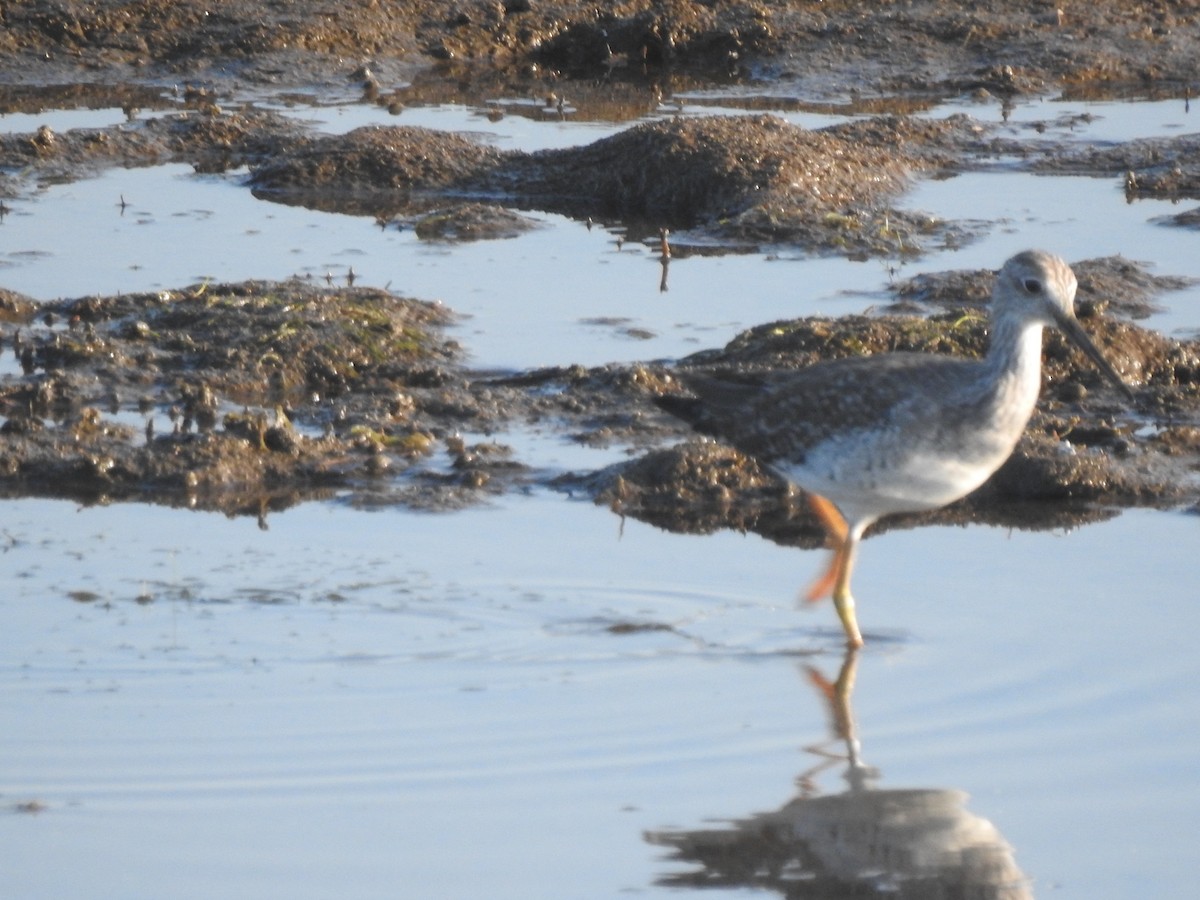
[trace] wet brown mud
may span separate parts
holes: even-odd
[[[87,500],[142,499],[245,512],[277,508],[315,496],[328,496],[332,488],[370,484],[432,453],[435,440],[415,414],[410,389],[433,389],[456,378],[457,348],[437,332],[452,316],[440,307],[370,289],[327,289],[296,281],[283,283],[201,284],[179,291],[109,297],[88,297],[37,305],[9,296],[5,332],[22,372],[0,382],[0,400],[6,420],[0,428],[0,477],[9,493],[53,494]],[[466,448],[457,448],[458,470],[468,470]],[[478,484],[469,473],[440,482]],[[443,402],[442,419],[454,418]]]
[[[649,235],[663,227],[730,248],[779,244],[854,256],[919,254],[923,247],[970,239],[969,226],[898,213],[891,205],[915,178],[956,173],[997,160],[1038,171],[1123,179],[1129,198],[1198,199],[1193,137],[1079,150],[1040,138],[1002,138],[965,115],[935,122],[898,115],[948,96],[1003,97],[1044,92],[1189,96],[1200,15],[1190,4],[1097,2],[1060,11],[1041,3],[624,3],[602,9],[571,2],[344,4],[233,2],[212,10],[157,0],[0,4],[0,109],[121,105],[130,120],[121,126],[0,137],[0,196],[31,192],[37,184],[86,176],[107,167],[185,162],[206,173],[248,168],[259,196],[398,222],[426,238],[468,240],[510,236],[531,225],[512,206],[639,223]],[[381,291],[287,283],[247,283],[42,303],[5,293],[0,306],[13,372],[0,379],[0,487],[9,494],[51,494],[95,502],[133,498],[255,514],[335,492],[361,502],[449,508],[528,484],[552,484],[674,529],[754,528],[785,541],[818,539],[801,506],[793,516],[776,481],[733,452],[693,441],[662,449],[685,432],[653,407],[653,394],[674,389],[669,368],[655,364],[484,375],[470,372],[442,330],[451,312]],[[1138,394],[1133,408],[1106,390],[1084,361],[1056,336],[1047,338],[1043,402],[1014,458],[977,495],[931,518],[1045,523],[1094,514],[1098,505],[1196,503],[1200,436],[1200,365],[1196,343],[1169,339],[1132,324],[1172,284],[1125,260],[1079,263],[1081,318]],[[883,114],[810,132],[770,115],[663,120],[581,147],[533,153],[502,152],[465,137],[406,127],[363,129],[341,137],[319,136],[244,99],[250,91],[282,101],[311,94],[314,82],[327,94],[399,109],[407,102],[528,97],[536,104],[494,107],[495,115],[581,115],[616,121],[642,116],[679,86],[788,85],[791,94]],[[744,372],[809,364],[819,358],[902,349],[979,354],[987,329],[975,304],[987,295],[987,272],[931,275],[896,287],[893,315],[769,323],[682,362]],[[461,434],[502,434],[513,426],[644,451],[635,460],[599,473],[539,472],[502,443],[465,441]],[[1170,224],[1195,227],[1185,211]]]
[[[647,365],[560,368],[502,375],[475,374],[462,365],[459,347],[442,334],[452,312],[379,290],[288,282],[197,285],[177,291],[36,303],[6,293],[2,331],[16,371],[0,379],[0,485],[6,493],[64,496],[88,502],[134,499],[261,515],[304,500],[340,494],[354,502],[442,509],[477,503],[504,491],[540,484],[590,496],[619,510],[676,530],[753,529],[786,541],[817,542],[819,533],[802,504],[788,502],[782,485],[752,461],[717,445],[691,440],[667,446],[686,432],[653,405],[654,395],[677,390],[670,367]],[[1056,335],[1045,340],[1046,385],[1038,412],[1013,458],[971,498],[923,520],[1052,524],[1096,514],[1078,505],[1176,504],[1195,501],[1200,432],[1200,344],[1172,340],[1105,313],[1084,294],[1080,319],[1137,392],[1135,408],[1110,391],[1082,356]],[[979,355],[986,346],[986,321],[978,310],[963,308],[927,316],[858,316],[768,323],[741,334],[723,349],[703,351],[679,364],[720,368],[752,379],[755,372],[806,365],[822,358],[899,350]],[[516,427],[586,443],[651,448],[630,461],[594,474],[540,471],[503,442],[503,434]],[[1131,296],[1144,296],[1148,278],[1124,261],[1099,260],[1079,265],[1083,285],[1095,274],[1116,294],[1124,272]],[[952,280],[973,282],[967,296],[985,292],[988,273],[956,273]],[[464,434],[496,434],[500,441],[463,439]]]
[[[487,195],[569,215],[629,219],[675,228],[694,228],[711,238],[741,245],[784,242],[864,256],[916,250],[919,241],[942,230],[937,223],[909,216],[889,207],[913,173],[951,162],[951,147],[976,139],[965,119],[934,123],[891,117],[820,131],[806,131],[773,116],[671,120],[640,125],[587,146],[531,153],[495,151],[461,137],[408,127],[368,127],[344,135],[307,140],[254,167],[251,182],[258,196],[333,211],[371,214],[384,219],[404,214],[423,195]]]
[[[380,71],[410,72],[436,62],[509,67],[561,77],[604,74],[644,66],[703,66],[731,77],[756,72],[802,84],[806,93],[858,90],[897,92],[1040,91],[1055,83],[1101,87],[1173,83],[1182,86],[1195,79],[1194,45],[1200,26],[1200,14],[1192,4],[1176,2],[1129,3],[1111,0],[1057,7],[1039,2],[878,2],[794,0],[784,4],[632,0],[601,8],[574,0],[544,4],[520,0],[474,5],[448,0],[395,4],[352,2],[332,7],[308,0],[286,4],[241,0],[212,9],[158,0],[109,0],[94,2],[36,0],[0,6],[0,57],[25,63],[16,73],[25,82],[101,80],[52,76],[82,68],[113,82],[115,72],[142,72],[144,77],[234,77],[268,83],[296,83],[368,62]]]
[[[253,110],[225,112],[218,107],[191,109],[185,101],[183,111],[116,127],[74,129],[60,134],[45,125],[33,133],[0,135],[0,167],[9,170],[7,196],[12,196],[34,184],[66,182],[93,175],[107,168],[152,166],[175,162],[191,164],[197,172],[219,172],[244,166],[297,139],[302,128],[275,114]]]

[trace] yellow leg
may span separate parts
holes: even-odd
[[[838,554],[840,565],[833,591],[833,601],[847,637],[847,646],[852,649],[861,647],[864,643],[856,620],[855,603],[850,591],[850,578],[858,543],[858,536],[851,531],[847,536]]]
[[[857,648],[863,646],[863,640],[857,624],[854,600],[850,592],[850,578],[858,542],[858,535],[853,533],[845,519],[832,502],[811,492],[808,496],[810,507],[825,527],[833,547],[833,552],[827,569],[809,588],[805,596],[807,602],[814,602],[832,594],[833,602],[846,634],[848,647]]]

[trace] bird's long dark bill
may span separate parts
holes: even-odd
[[[1087,355],[1107,378],[1130,400],[1134,399],[1133,393],[1120,376],[1095,345],[1089,336],[1074,318],[1063,317],[1058,319],[1058,325],[1067,337]]]

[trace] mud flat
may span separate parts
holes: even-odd
[[[21,370],[0,380],[4,416],[0,482],[7,493],[66,496],[90,502],[133,499],[259,514],[341,489],[361,492],[364,501],[449,509],[535,482],[588,493],[619,510],[677,530],[754,528],[784,540],[815,540],[818,534],[803,512],[790,515],[779,483],[746,459],[715,445],[688,441],[594,474],[539,472],[500,440],[467,446],[459,433],[493,433],[530,427],[585,443],[654,446],[682,436],[678,425],[653,409],[653,395],[675,389],[671,368],[658,364],[558,368],[486,377],[463,366],[458,346],[441,333],[452,312],[374,289],[322,287],[298,281],[207,284],[152,294],[81,298],[42,304],[8,294],[3,334]],[[927,518],[1053,525],[1095,513],[1045,500],[1128,505],[1195,503],[1200,434],[1200,346],[1170,339],[1104,313],[1087,295],[1093,284],[1104,284],[1105,295],[1143,304],[1155,281],[1123,260],[1095,260],[1078,265],[1083,286],[1082,320],[1137,393],[1133,408],[1103,385],[1089,363],[1055,335],[1046,340],[1047,383],[1037,415],[1012,460],[967,501]],[[807,365],[821,358],[901,350],[979,355],[986,345],[985,320],[979,308],[958,308],[924,317],[891,315],[781,321],[749,329],[721,350],[702,351],[680,364],[734,370],[747,377],[766,369]],[[938,282],[928,279],[897,286],[897,296],[936,304]],[[984,294],[988,273],[958,273],[948,277],[967,297]]]
[[[663,235],[728,251],[780,246],[860,258],[918,258],[926,248],[971,240],[971,225],[900,211],[896,204],[912,181],[991,165],[1123,179],[1128,195],[1197,199],[1194,136],[1077,149],[1031,133],[1014,140],[962,114],[935,121],[903,114],[949,96],[1008,98],[1047,92],[1190,97],[1200,13],[1181,4],[1094,3],[1058,11],[1041,4],[629,3],[601,12],[577,3],[345,5],[335,17],[319,4],[226,3],[218,16],[172,3],[24,3],[5,10],[0,55],[5,112],[117,103],[129,122],[57,133],[48,128],[0,137],[0,194],[10,197],[114,167],[186,162],[199,172],[248,171],[247,186],[263,199],[361,215],[443,240],[493,239],[534,227],[521,208],[626,221],[633,237]],[[655,362],[588,370],[565,358],[556,369],[491,375],[472,372],[442,330],[454,311],[372,289],[255,281],[181,286],[161,292],[40,302],[6,293],[4,338],[18,362],[0,384],[5,436],[0,481],[10,495],[49,493],[93,500],[136,499],[259,513],[347,487],[377,500],[444,509],[531,482],[567,487],[672,528],[755,527],[784,536],[811,523],[780,511],[779,486],[746,459],[695,442],[655,450],[601,473],[537,472],[501,441],[469,447],[457,435],[529,426],[584,442],[656,447],[682,434],[653,409],[652,394],[674,389],[670,367]],[[1146,331],[1129,319],[1175,282],[1112,258],[1081,262],[1081,317],[1137,392],[1136,408],[1118,401],[1056,336],[1047,339],[1047,387],[1038,413],[1016,455],[983,490],[939,517],[1034,522],[1058,517],[1041,500],[1137,504],[1196,503],[1200,380],[1197,344]],[[876,115],[809,131],[770,114],[663,119],[576,148],[503,152],[468,137],[401,125],[320,136],[247,96],[279,102],[317,83],[316,93],[402,109],[404,102],[508,96],[537,97],[542,111],[573,107],[615,119],[641,116],[674,86],[762,86]],[[894,314],[765,324],[680,363],[752,372],[843,355],[905,349],[978,355],[987,342],[984,321],[970,302],[986,296],[988,273],[959,271],[896,285]],[[1182,211],[1169,224],[1193,228],[1194,211]]]

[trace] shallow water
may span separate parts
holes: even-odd
[[[334,885],[357,896],[474,896],[588,897],[669,892],[657,882],[683,867],[646,842],[647,832],[707,829],[784,806],[797,795],[795,779],[824,760],[806,749],[830,740],[827,708],[803,667],[834,679],[842,660],[830,609],[794,610],[791,599],[818,557],[727,532],[705,538],[669,535],[587,504],[537,494],[466,512],[434,516],[311,505],[271,519],[269,530],[188,511],[125,506],[97,510],[38,500],[6,503],[0,726],[0,793],[7,805],[37,800],[45,811],[0,817],[8,864],[0,872],[4,896],[161,896],[165,884],[173,896],[327,896]],[[1184,586],[1192,574],[1179,545],[1196,545],[1196,518],[1140,510],[1070,534],[1030,534],[983,528],[890,533],[866,544],[858,586],[867,638],[853,697],[864,761],[880,771],[871,788],[966,791],[966,811],[998,829],[1035,892],[1067,897],[1174,896],[1193,877],[1200,715],[1193,690],[1200,672],[1191,637],[1196,607],[1187,590],[1163,591],[1153,608],[1144,603],[1146,578]],[[841,761],[812,778],[821,795],[846,791]],[[521,553],[496,535],[498,526],[540,552]],[[613,629],[639,623],[663,630]]]
[[[847,766],[815,674],[833,681],[843,663],[836,620],[828,606],[797,610],[793,601],[820,557],[736,534],[674,536],[564,496],[536,492],[460,513],[362,512],[337,501],[292,509],[260,531],[252,520],[133,505],[93,508],[42,500],[5,501],[0,538],[0,834],[0,897],[517,896],[680,896],[679,879],[699,867],[670,856],[652,837],[728,829],[759,814],[779,812],[799,848],[831,868],[855,858],[854,811],[886,800],[911,826],[897,853],[963,852],[962,835],[1016,867],[1027,894],[1068,898],[1186,897],[1196,884],[1200,738],[1193,555],[1200,518],[1178,512],[1134,511],[1071,533],[1024,533],[984,527],[891,532],[866,543],[855,585],[868,646],[858,658],[852,704],[864,768],[848,773],[866,788],[848,798]],[[445,304],[471,317],[456,329],[476,365],[493,368],[671,357],[722,343],[743,327],[788,315],[856,312],[884,298],[888,266],[782,253],[674,258],[664,294],[655,249],[616,242],[620,231],[537,213],[544,226],[515,240],[432,245],[365,220],[261,203],[238,180],[169,167],[117,171],[13,201],[0,226],[0,284],[41,298],[171,288],[204,279],[346,276]],[[1038,244],[1075,260],[1115,252],[1151,262],[1158,274],[1199,274],[1193,234],[1152,223],[1170,204],[1127,203],[1115,181],[1017,175],[998,170],[916,185],[905,207],[994,223],[980,241],[904,265],[899,273],[999,264],[1011,251]],[[410,109],[391,121],[486,131],[501,145],[532,148],[593,140],[620,127],[506,117],[497,125],[473,109]],[[1094,123],[1074,126],[1083,141],[1178,131],[1182,106],[1097,104]],[[594,469],[615,457],[542,436],[513,435],[525,460],[553,468]],[[1200,325],[1196,289],[1167,295],[1155,327],[1188,330]],[[705,896],[772,896],[782,884],[731,878]],[[348,129],[379,110],[351,107],[321,113]],[[1013,112],[1012,122],[1058,115],[1044,102]],[[810,834],[816,822],[845,839],[835,846]]]
[[[1165,200],[1126,204],[1119,179],[1021,175],[1002,169],[919,183],[897,205],[946,218],[990,223],[987,233],[964,247],[930,251],[916,263],[853,262],[838,258],[811,258],[786,248],[760,253],[713,256],[678,252],[670,264],[665,293],[657,248],[623,241],[619,226],[591,226],[548,213],[533,214],[544,226],[516,239],[462,244],[420,241],[411,231],[381,230],[366,218],[316,212],[256,200],[243,185],[244,173],[196,176],[187,165],[111,171],[95,179],[43,188],[35,197],[8,202],[12,211],[0,223],[0,283],[39,298],[179,288],[198,281],[299,276],[344,279],[352,268],[357,282],[443,302],[470,318],[459,335],[480,368],[519,368],[575,362],[586,365],[635,359],[670,358],[723,343],[747,326],[796,315],[853,313],[887,298],[883,291],[890,279],[943,268],[997,267],[1009,254],[1041,245],[1073,260],[1115,253],[1150,263],[1157,274],[1200,277],[1192,230],[1166,227],[1154,220],[1181,210]],[[494,124],[479,110],[461,106],[412,107],[396,117],[370,104],[293,110],[297,118],[327,123],[336,131],[378,122],[472,131],[509,148],[533,149],[594,141],[620,126],[507,116]],[[1040,103],[1015,108],[1008,118],[1015,123],[1092,114],[1092,122],[1061,130],[1085,142],[1134,131],[1135,110],[1146,107],[1144,135],[1175,135],[1189,120],[1181,104]],[[1200,285],[1162,297],[1163,312],[1148,324],[1166,330],[1195,329],[1200,321]],[[963,107],[982,121],[1001,118],[996,104]],[[809,126],[845,119],[796,112],[787,116]]]

